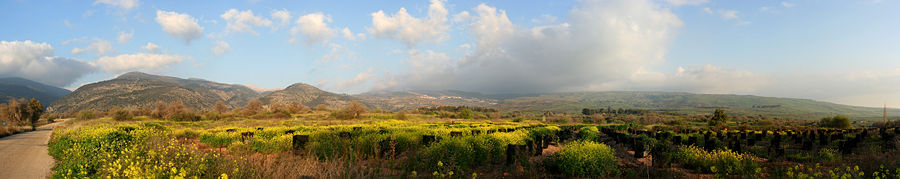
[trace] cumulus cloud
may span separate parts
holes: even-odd
[[[86,47],[84,48],[73,48],[70,53],[77,55],[82,54],[86,52],[94,52],[95,56],[100,57],[98,56],[103,56],[117,53],[115,49],[114,49],[109,41],[101,39],[95,38],[93,42]]]
[[[390,16],[387,15],[381,10],[371,14],[372,18],[372,27],[367,28],[368,32],[375,37],[399,40],[403,41],[410,47],[421,42],[440,42],[450,38],[446,31],[450,28],[447,22],[448,11],[441,0],[432,0],[428,10],[428,18],[416,18],[409,14],[405,8],[402,8],[398,11]]]
[[[295,36],[300,35],[304,36],[307,44],[319,43],[326,44],[329,40],[335,36],[335,31],[329,27],[328,28],[327,22],[331,22],[331,18],[327,16],[322,13],[318,12],[305,15],[298,18],[295,22],[297,25],[291,30],[291,34]],[[294,38],[290,41],[296,41]]]
[[[291,16],[290,11],[286,10],[287,9],[283,9],[281,10],[273,10],[270,14],[270,16],[274,19],[279,20],[279,25],[277,26],[285,26],[289,24],[290,22]]]
[[[183,14],[175,12],[166,11],[158,10],[157,13],[156,22],[160,24],[165,32],[171,35],[182,39],[188,44],[193,40],[201,38],[204,28],[199,25],[197,19],[194,18],[187,14]]]
[[[91,72],[95,71],[95,66],[91,63],[80,60],[62,57],[54,57],[53,47],[46,43],[38,43],[30,41],[0,41],[0,76],[15,76],[28,79],[49,85],[60,87],[64,87],[70,85],[76,80]]]
[[[119,8],[126,12],[137,7],[138,7],[139,3],[138,0],[97,0],[93,3],[94,5],[99,4],[104,4],[110,6]]]
[[[120,43],[125,43],[129,41],[129,40],[133,38],[134,33],[133,31],[129,33],[123,32],[119,32],[118,41]]]
[[[708,2],[708,0],[664,0],[668,3],[674,6],[691,5],[696,5],[703,4]]]
[[[247,32],[255,35],[259,34],[252,28],[257,27],[264,27],[271,26],[272,22],[264,17],[258,16],[253,14],[252,10],[240,11],[235,9],[231,9],[219,16],[226,21],[226,28],[231,31],[236,32]]]
[[[102,57],[96,61],[96,64],[103,68],[105,72],[116,73],[139,70],[153,70],[173,64],[179,63],[188,58],[183,56],[160,54],[154,54],[138,53],[136,54],[126,54],[110,57]]]
[[[220,56],[231,51],[230,45],[226,42],[222,41],[217,41],[216,44],[216,46],[212,48],[212,51],[216,56]]]
[[[161,48],[157,45],[153,43],[149,42],[147,44],[141,47],[144,50],[151,53],[159,53]]]
[[[678,17],[667,9],[647,0],[626,1],[583,1],[570,12],[565,23],[527,28],[520,28],[512,24],[504,11],[482,4],[473,9],[476,15],[469,20],[468,29],[476,40],[473,51],[462,58],[457,59],[449,57],[443,53],[410,51],[408,60],[412,72],[389,80],[399,81],[394,88],[427,89],[453,89],[486,92],[543,92],[593,90],[602,88],[623,79],[627,79],[646,66],[663,63],[666,50],[666,46],[672,39],[675,32],[682,24]]]

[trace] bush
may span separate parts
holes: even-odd
[[[567,145],[557,154],[545,160],[547,166],[552,170],[557,170],[565,174],[574,176],[593,177],[597,177],[610,176],[616,174],[618,170],[616,165],[617,161],[613,149],[604,144],[598,143],[591,141],[577,141]]]
[[[844,128],[849,128],[851,125],[849,118],[839,115],[837,115],[833,117],[827,117],[820,120],[818,124],[820,127],[839,128],[843,129]]]
[[[579,129],[579,131],[577,135],[578,140],[588,141],[592,141],[596,142],[599,141],[599,131],[597,127],[593,126],[587,126]]]
[[[716,150],[709,152],[694,146],[681,146],[674,151],[673,156],[676,161],[680,161],[688,167],[693,167],[704,173],[725,174],[749,174],[758,172],[759,166],[753,159],[753,157],[747,154],[741,154],[728,150]]]
[[[123,109],[113,109],[112,112],[112,118],[117,121],[131,120],[133,117],[130,111]]]
[[[433,144],[426,148],[424,152],[426,165],[441,162],[456,171],[466,170],[492,162],[498,162],[502,161],[505,154],[505,145],[499,140],[490,136],[481,135],[479,136],[471,136],[450,138],[444,139],[437,143]]]
[[[96,118],[96,117],[93,111],[89,110],[83,110],[79,112],[76,118],[79,120],[87,120]]]

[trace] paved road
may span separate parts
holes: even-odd
[[[60,121],[55,123],[46,125],[39,127],[37,131],[31,132],[31,131],[0,138],[0,179],[14,178],[18,179],[43,178],[48,178],[51,172],[51,168],[54,164],[54,159],[48,153],[48,149],[47,144],[52,132],[52,128],[61,123]]]

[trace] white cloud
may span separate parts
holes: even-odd
[[[201,38],[204,28],[198,24],[196,19],[187,14],[181,14],[181,13],[158,10],[157,12],[157,16],[155,20],[162,26],[164,31],[173,36],[178,37],[182,39],[188,44],[193,40]]]
[[[724,19],[736,19],[740,18],[737,16],[738,11],[734,10],[729,10],[721,9],[723,10],[718,10],[719,15]]]
[[[358,74],[352,79],[347,80],[337,84],[337,88],[340,90],[348,90],[359,87],[367,82],[368,82],[376,78],[376,76],[375,75],[370,73],[371,72],[362,72]]]
[[[138,0],[97,0],[93,3],[94,5],[99,4],[104,4],[106,5],[115,7],[120,8],[124,11],[129,11],[132,9],[136,8],[139,4]]]
[[[222,41],[217,41],[215,47],[213,47],[212,51],[216,56],[220,56],[231,51],[230,45],[226,42]]]
[[[73,24],[67,19],[63,21],[63,22],[66,27],[70,29],[74,29],[78,27],[77,26]]]
[[[795,4],[788,2],[784,1],[786,2],[781,2],[781,5],[787,8],[790,8],[795,7]]]
[[[771,8],[766,6],[762,6],[764,7],[760,7],[760,11],[767,12],[771,10]]]
[[[317,61],[315,62],[320,63],[328,63],[333,61],[337,61],[343,59],[344,57],[355,58],[355,56],[354,52],[340,45],[333,43],[329,43],[331,49],[329,53],[325,55]]]
[[[674,6],[691,5],[696,5],[703,4],[708,2],[708,0],[665,0],[665,1]]]
[[[667,9],[647,0],[598,1],[585,0],[570,11],[565,23],[527,28],[522,28],[512,24],[504,11],[482,4],[473,9],[475,15],[467,27],[475,40],[472,52],[461,58],[452,58],[442,53],[427,51],[410,50],[409,55],[410,73],[398,76],[384,78],[384,84],[397,84],[392,86],[380,86],[378,87],[413,89],[453,89],[484,92],[500,92],[509,93],[571,91],[622,88],[614,85],[628,79],[648,66],[663,63],[667,45],[671,42],[676,31],[682,24],[678,17]]]
[[[350,28],[343,28],[345,29],[341,29],[343,30],[341,31],[343,35],[346,39],[351,40],[351,41],[356,39],[356,38],[353,33],[348,29]]]
[[[335,31],[328,27],[327,22],[331,22],[331,18],[319,12],[305,15],[298,18],[295,22],[298,25],[291,29],[291,34],[295,36],[298,35],[303,35],[306,39],[306,43],[309,44],[317,43],[326,44],[329,40],[335,36]],[[296,41],[294,38],[290,41]]]
[[[291,17],[290,11],[286,10],[287,9],[284,9],[280,10],[273,10],[270,15],[273,19],[279,20],[280,22],[278,26],[285,26],[289,24],[292,16]]]
[[[450,35],[445,32],[450,28],[446,23],[447,21],[448,10],[444,7],[442,0],[432,0],[428,10],[428,17],[424,19],[417,18],[410,15],[405,8],[402,8],[394,14],[388,16],[381,10],[371,14],[372,18],[372,27],[367,28],[369,33],[376,37],[399,40],[405,42],[407,46],[411,47],[421,42],[440,42],[448,39]]]
[[[258,16],[253,14],[252,10],[240,11],[235,9],[231,9],[219,16],[227,22],[226,26],[228,30],[235,32],[247,32],[255,35],[259,34],[252,28],[257,27],[264,27],[271,26],[272,22],[264,17]]]
[[[711,14],[715,13],[710,9],[712,8],[706,7],[703,8],[703,9],[706,13]]]
[[[28,79],[49,85],[60,87],[64,87],[70,85],[76,80],[91,72],[95,71],[95,66],[91,63],[75,59],[53,56],[53,47],[46,43],[37,43],[30,41],[0,41],[0,76],[15,76]]]
[[[133,31],[129,33],[121,32],[119,32],[118,41],[120,43],[125,43],[129,41],[129,40],[133,38],[134,33]]]
[[[102,57],[96,61],[96,64],[103,68],[106,72],[116,73],[139,70],[153,70],[173,64],[179,63],[188,58],[187,57],[175,55],[155,54],[138,53],[136,54],[125,54],[112,57]]]
[[[149,42],[146,45],[141,47],[144,50],[150,53],[159,53],[161,48],[157,45],[153,43]]]
[[[98,56],[103,56],[111,54],[115,54],[117,53],[115,49],[114,49],[109,41],[97,38],[95,38],[91,44],[84,48],[73,48],[70,53],[77,55],[82,54],[89,51],[94,52],[95,56],[100,57]]]

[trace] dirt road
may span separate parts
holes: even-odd
[[[54,163],[54,159],[48,155],[48,149],[47,144],[52,132],[52,128],[60,124],[60,122],[50,124],[39,127],[37,131],[31,132],[26,132],[2,138],[0,138],[0,179],[11,178],[21,178],[25,179],[38,178],[49,178],[51,169]]]

